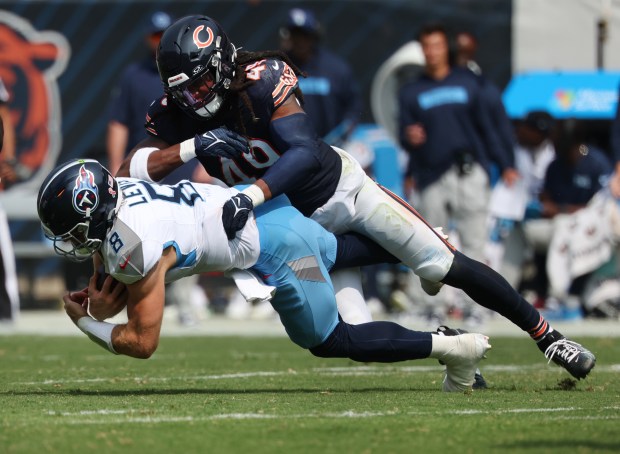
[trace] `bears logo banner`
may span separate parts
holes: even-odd
[[[31,23],[18,16],[7,11],[0,11],[0,76],[9,93],[8,105],[12,122],[16,133],[16,159],[10,163],[16,168],[17,178],[16,184],[38,185],[55,163],[61,147],[61,124],[62,112],[57,80],[66,68],[70,55],[70,46],[63,35],[54,31],[40,31],[35,29]]]

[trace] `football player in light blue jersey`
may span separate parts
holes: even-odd
[[[412,331],[392,322],[380,321],[354,325],[344,322],[339,316],[329,272],[337,261],[362,260],[373,253],[374,242],[365,249],[364,237],[354,234],[334,235],[295,209],[283,195],[251,211],[248,221],[233,240],[228,240],[220,220],[223,204],[239,193],[238,189],[183,181],[173,186],[162,185],[131,178],[115,178],[95,160],[73,160],[54,169],[42,184],[38,198],[38,211],[45,234],[53,242],[56,253],[78,261],[87,260],[92,256],[103,262],[106,271],[127,287],[124,301],[112,305],[109,314],[99,308],[99,319],[107,318],[127,306],[127,324],[112,324],[92,318],[87,311],[89,291],[70,292],[63,297],[69,318],[91,339],[113,353],[142,358],[149,358],[158,347],[165,297],[165,283],[185,276],[210,270],[226,271],[238,268],[251,270],[276,289],[271,302],[292,341],[319,357],[344,357],[363,362],[392,362],[433,357],[447,365],[443,391],[463,391],[471,388],[478,363],[490,347],[486,335],[469,333],[447,336],[436,333]]]

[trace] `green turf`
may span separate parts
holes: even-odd
[[[5,453],[109,453],[355,453],[506,452],[541,453],[620,452],[620,342],[612,339],[580,339],[598,355],[598,363],[590,377],[572,388],[567,373],[547,363],[529,339],[496,338],[482,369],[492,389],[468,394],[446,394],[441,392],[441,367],[433,360],[384,365],[355,363],[351,361],[318,359],[282,338],[163,338],[156,354],[147,361],[114,356],[82,337],[0,337],[0,452]]]

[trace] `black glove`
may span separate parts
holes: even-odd
[[[224,229],[229,240],[234,239],[237,231],[241,230],[245,225],[251,211],[254,208],[253,203],[249,196],[243,193],[238,193],[226,202],[223,207],[222,218]]]
[[[206,157],[220,157],[232,159],[240,156],[244,153],[249,151],[249,146],[247,140],[239,134],[231,130],[224,127],[220,127],[206,132],[200,135],[195,135],[194,140],[195,152],[197,158]]]

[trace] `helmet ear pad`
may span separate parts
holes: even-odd
[[[222,106],[235,74],[236,64],[236,48],[230,41],[223,29],[216,21],[206,16],[189,16],[180,19],[168,28],[162,36],[157,52],[156,59],[159,72],[165,91],[179,107],[191,115],[200,118],[208,118],[214,116]],[[208,90],[198,91],[189,88],[202,80],[207,72],[213,75],[213,84]]]

